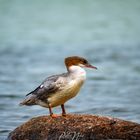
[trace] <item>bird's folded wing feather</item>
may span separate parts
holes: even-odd
[[[61,80],[60,79],[60,75],[55,75],[50,77],[49,77],[42,82],[42,84],[33,91],[27,94],[26,96],[27,96],[31,94],[36,95],[37,98],[41,100],[48,98],[48,97],[57,92],[63,89],[61,88],[64,86],[64,82]]]

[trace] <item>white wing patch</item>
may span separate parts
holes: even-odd
[[[40,84],[40,88],[43,88],[44,87],[43,83],[41,86]]]

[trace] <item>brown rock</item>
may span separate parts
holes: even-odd
[[[52,118],[48,116],[42,116],[33,118],[27,122],[18,127],[13,131],[10,133],[7,140],[99,140],[112,139],[123,140],[121,139],[128,140],[140,140],[140,124],[135,123],[118,119],[109,117],[98,116],[90,115],[79,115],[75,114],[71,115],[70,114],[65,117]]]

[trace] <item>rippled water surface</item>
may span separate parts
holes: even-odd
[[[47,76],[66,71],[63,61],[65,57],[72,55],[79,55],[85,57],[94,65],[98,67],[98,71],[87,70],[87,79],[79,95],[75,98],[66,103],[67,112],[72,113],[82,113],[91,114],[106,115],[115,117],[140,123],[140,43],[139,38],[140,40],[140,19],[139,15],[140,11],[140,4],[139,0],[132,1],[128,0],[127,2],[120,0],[114,1],[110,0],[104,1],[93,0],[70,1],[60,0],[48,1],[26,0],[22,1],[18,0],[7,1],[1,0],[0,5],[0,85],[0,139],[5,139],[9,132],[19,125],[33,117],[36,116],[48,114],[48,109],[37,106],[29,107],[21,107],[18,105],[25,95],[41,83]],[[61,112],[60,107],[54,109],[54,112],[59,113]]]

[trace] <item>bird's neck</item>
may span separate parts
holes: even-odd
[[[72,76],[74,78],[79,78],[83,80],[87,79],[86,78],[86,72],[82,67],[78,66],[70,66],[68,69],[68,71],[71,77]]]

